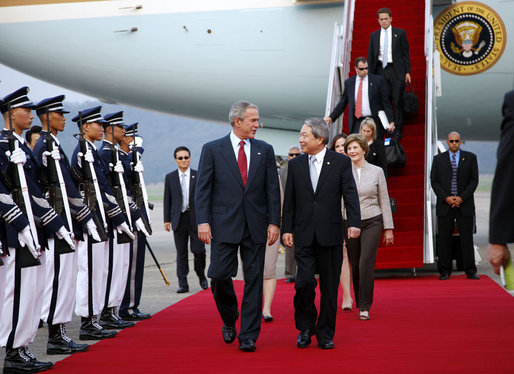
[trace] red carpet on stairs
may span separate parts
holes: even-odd
[[[377,279],[375,283],[375,298],[369,321],[358,321],[358,311],[344,312],[339,308],[334,350],[323,351],[316,347],[316,338],[308,349],[299,349],[295,346],[297,335],[293,318],[293,306],[294,286],[279,279],[272,309],[273,323],[263,323],[255,354],[239,352],[237,341],[227,346],[221,338],[221,323],[210,289],[193,295],[122,332],[117,337],[94,344],[88,352],[76,354],[56,363],[52,373],[234,373],[396,373],[513,373],[514,299],[485,275],[478,281],[467,280],[464,276],[453,277],[448,281],[439,281],[435,275],[417,278]],[[235,281],[238,298],[241,301],[242,281]]]
[[[389,169],[388,184],[390,197],[397,200],[397,213],[393,215],[395,226],[395,245],[388,247],[380,247],[377,256],[376,269],[423,267],[424,205],[424,180],[425,102],[426,61],[424,53],[424,24],[425,0],[397,0],[387,3],[374,0],[356,0],[355,5],[352,52],[350,76],[355,75],[354,61],[358,56],[368,57],[369,36],[372,32],[379,29],[377,10],[385,6],[392,10],[392,26],[405,29],[410,47],[411,75],[413,89],[419,100],[419,112],[412,117],[406,118],[404,126],[404,135],[401,142],[407,155],[407,166],[402,169]],[[344,122],[347,125],[347,110]]]

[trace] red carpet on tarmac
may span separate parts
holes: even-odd
[[[464,276],[453,277],[448,281],[439,281],[434,275],[414,278],[377,279],[375,283],[375,298],[369,321],[358,321],[358,311],[344,312],[339,308],[334,350],[323,351],[316,347],[316,338],[308,349],[298,349],[295,344],[298,333],[294,326],[293,305],[294,287],[279,279],[272,310],[275,320],[271,323],[263,323],[255,354],[239,352],[237,340],[231,346],[224,343],[221,336],[221,324],[210,289],[191,296],[154,315],[150,320],[139,322],[136,327],[127,329],[114,338],[93,345],[89,352],[73,355],[57,363],[51,373],[104,373],[109,372],[144,373],[307,373],[514,373],[514,299],[492,280],[484,275],[479,281],[466,280]],[[242,293],[242,282],[237,280],[236,285],[239,301]]]

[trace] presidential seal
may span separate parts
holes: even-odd
[[[434,29],[435,43],[441,56],[441,67],[451,73],[461,75],[468,75],[480,73],[488,69],[498,61],[506,47],[506,29],[504,23],[496,12],[488,6],[478,2],[464,1],[448,7],[441,12],[435,21]]]

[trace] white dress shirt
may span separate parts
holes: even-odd
[[[372,115],[371,112],[369,100],[368,89],[369,82],[368,75],[367,75],[363,78],[362,95],[362,116],[365,117],[369,117]],[[361,78],[357,75],[356,77],[355,88],[355,102],[357,102],[358,90]]]
[[[230,139],[232,144],[235,155],[236,161],[238,160],[240,146],[239,144],[241,140],[245,141],[244,150],[246,155],[247,163],[247,175],[249,171],[250,160],[250,156],[251,144],[250,139],[245,139],[245,140],[241,139],[235,135],[233,131],[231,131],[230,135]]]
[[[309,156],[309,160],[310,162],[313,157],[317,160],[314,163],[318,177],[319,178],[321,171],[324,159],[327,149],[326,147],[323,147],[322,151],[321,151],[315,155],[313,155]]]
[[[186,201],[186,207],[189,206],[189,196],[190,182],[190,178],[191,172],[189,167],[185,172],[183,172],[180,170],[178,170],[179,182],[180,183],[182,189],[182,175],[185,174],[185,181],[186,189],[185,193]],[[184,195],[184,191],[182,191],[183,193],[183,197]]]
[[[386,30],[387,30],[388,42],[388,53],[387,60],[388,64],[393,62],[392,53],[392,26],[390,25]],[[385,29],[381,27],[380,40],[380,44],[379,53],[378,57],[379,61],[383,61],[384,41],[385,34]]]

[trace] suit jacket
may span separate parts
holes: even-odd
[[[404,81],[406,73],[410,73],[411,69],[409,51],[409,46],[405,31],[402,29],[392,27],[392,51],[393,67],[396,73],[397,79]],[[381,61],[378,60],[380,45],[380,36],[381,30],[379,29],[370,35],[368,54],[369,73],[378,74],[379,69],[381,66]]]
[[[479,175],[476,155],[470,152],[464,151],[461,148],[459,162],[457,172],[457,196],[461,197],[463,201],[459,208],[462,215],[471,216],[475,213],[474,199],[473,195],[479,180]],[[437,197],[436,210],[437,216],[444,216],[448,214],[450,210],[450,206],[445,202],[445,198],[451,195],[451,186],[452,170],[449,151],[434,156],[431,172],[431,185]]]
[[[368,74],[368,94],[370,107],[372,115],[377,122],[379,110],[384,110],[390,123],[394,117],[391,104],[388,98],[385,82],[379,75]],[[349,106],[349,127],[350,133],[358,133],[359,129],[354,126],[355,120],[355,93],[356,75],[346,80],[344,86],[344,90],[341,99],[330,115],[330,116],[334,122],[344,111],[347,105]],[[379,121],[376,125],[382,127],[382,125]]]
[[[512,192],[512,186],[514,186],[514,170],[512,157],[514,154],[514,90],[507,93],[505,96],[502,113],[504,117],[501,127],[502,132],[497,152],[497,163],[495,175],[492,187],[489,228],[489,242],[493,244],[505,244],[514,242],[514,211],[512,207],[514,206],[514,195]]]
[[[237,244],[242,241],[246,223],[250,232],[252,240],[255,244],[262,244],[266,242],[267,236],[267,228],[269,224],[280,226],[280,197],[279,182],[274,151],[271,145],[256,139],[251,139],[250,162],[246,187],[243,183],[229,135],[220,139],[207,143],[203,147],[199,163],[195,202],[197,224],[209,223],[214,241]]]
[[[163,211],[164,209],[164,222],[171,222],[172,228],[174,231],[178,228],[180,217],[182,210],[183,198],[180,178],[178,170],[176,170],[166,175],[165,179],[164,202]],[[197,175],[197,171],[190,168],[189,187],[189,197],[188,204],[190,211],[190,224],[196,227],[196,217],[194,199],[195,201],[195,194]]]
[[[289,161],[283,213],[283,233],[293,233],[295,246],[311,246],[315,234],[319,244],[323,246],[335,246],[343,243],[344,235],[341,201],[343,196],[348,220],[348,227],[355,227],[360,228],[361,224],[359,199],[352,171],[351,160],[346,156],[327,149],[317,186],[316,191],[313,190],[309,170],[309,155],[303,154]]]

